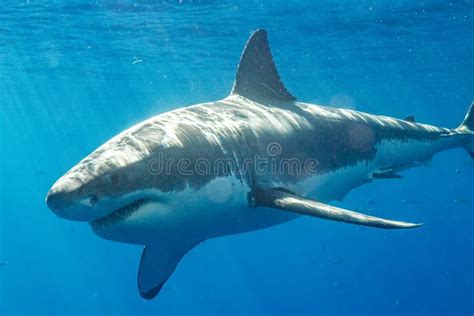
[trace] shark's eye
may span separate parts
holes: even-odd
[[[110,179],[111,179],[112,186],[113,185],[117,185],[119,181],[119,176],[116,174],[112,174]]]

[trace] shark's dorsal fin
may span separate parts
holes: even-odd
[[[416,121],[414,116],[412,115],[409,116],[404,119],[404,120],[408,122],[414,123]]]
[[[273,61],[267,37],[267,32],[264,30],[258,30],[252,34],[247,43],[242,54],[233,88],[231,94],[236,94],[257,102],[274,101],[278,101],[283,102],[296,100],[296,98],[289,93],[281,81],[278,73]]]

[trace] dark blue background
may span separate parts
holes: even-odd
[[[170,314],[221,315],[244,314],[404,315],[470,315],[474,312],[473,163],[461,149],[436,156],[431,166],[407,171],[403,180],[381,180],[353,191],[341,205],[380,216],[426,223],[422,228],[405,231],[384,231],[307,218],[265,230],[208,241],[193,250],[183,260],[158,297],[152,301],[142,301],[136,289],[136,274],[141,248],[102,240],[92,234],[88,225],[60,220],[45,206],[44,197],[51,184],[79,160],[116,133],[148,117],[181,106],[223,98],[230,91],[241,50],[251,32],[259,27],[267,28],[277,67],[289,90],[303,101],[354,108],[362,111],[399,117],[415,115],[418,121],[449,127],[458,126],[474,96],[474,4],[469,1],[363,1],[356,4],[346,1],[291,2],[283,1],[192,1],[159,3],[123,1],[115,2],[55,1],[49,4],[31,0],[22,4],[4,3],[0,10],[0,261],[9,263],[0,267],[0,315],[31,314]]]

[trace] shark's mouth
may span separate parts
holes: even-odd
[[[137,211],[143,206],[151,202],[151,199],[138,199],[124,206],[117,209],[105,216],[95,220],[91,221],[90,224],[93,229],[100,229],[123,220],[127,218]]]

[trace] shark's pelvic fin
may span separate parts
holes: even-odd
[[[423,225],[419,224],[390,220],[370,216],[321,203],[306,198],[300,197],[285,190],[275,189],[270,190],[256,190],[254,194],[255,204],[257,206],[271,207],[302,214],[331,220],[345,222],[360,225],[389,229],[413,228]]]
[[[397,179],[402,178],[404,177],[400,175],[395,172],[394,170],[390,169],[387,169],[383,170],[377,171],[372,174],[372,178],[377,179]]]
[[[195,246],[194,244],[185,246],[178,244],[180,243],[171,242],[165,246],[162,245],[158,246],[146,246],[142,254],[138,275],[138,288],[141,296],[145,299],[153,299],[160,291],[165,283],[173,272],[183,256]]]
[[[261,103],[271,101],[278,101],[283,102],[296,100],[296,98],[289,93],[281,81],[273,60],[267,37],[267,32],[264,30],[258,30],[252,34],[247,43],[242,54],[233,88],[231,94],[237,94],[254,101]]]

